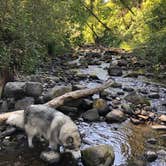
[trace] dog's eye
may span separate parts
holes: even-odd
[[[66,143],[68,144],[72,144],[74,140],[73,141],[73,137],[69,136],[68,138],[67,136]]]

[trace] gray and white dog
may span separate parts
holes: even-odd
[[[24,128],[27,134],[29,147],[33,147],[33,145],[32,141],[34,136],[43,136],[49,142],[49,146],[51,149],[58,150],[60,144],[64,147],[65,151],[70,151],[76,159],[81,157],[80,149],[81,141],[80,135],[78,129],[76,125],[71,119],[71,118],[60,112],[56,110],[45,105],[30,105],[23,113],[19,113],[14,116],[9,117],[7,121],[7,124],[14,125],[21,128]]]

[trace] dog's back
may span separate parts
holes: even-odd
[[[52,108],[42,105],[30,105],[24,112],[24,126],[27,133],[28,134],[37,135],[41,135],[48,139],[48,137],[50,126],[55,115],[56,110]]]

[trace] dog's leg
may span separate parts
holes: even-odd
[[[28,144],[30,148],[33,148],[34,147],[32,142],[33,138],[33,136],[32,135],[28,135]]]
[[[57,151],[58,149],[58,144],[54,142],[53,143],[50,139],[49,143],[49,147],[52,151],[53,150]]]
[[[33,145],[33,138],[36,134],[36,131],[33,126],[27,125],[25,125],[25,130],[27,134],[28,138],[28,144],[30,148],[31,148],[35,147]]]

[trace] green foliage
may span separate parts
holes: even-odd
[[[53,43],[53,55],[65,52],[71,50],[71,48],[75,43],[74,35],[76,31],[75,25],[71,23],[72,19],[70,20],[71,11],[70,8],[71,7],[69,3],[65,1],[39,0],[40,1],[26,0],[20,0],[22,1],[14,0],[5,0],[0,2],[0,58],[1,56],[0,64],[0,68],[6,67],[10,68],[24,71],[25,72],[33,72],[38,65],[44,57],[48,56],[48,44]]]
[[[166,5],[164,1],[165,0],[147,0],[142,3],[142,4],[141,8],[136,10],[136,16],[133,17],[134,20],[126,34],[126,41],[130,47],[134,49],[137,54],[146,57],[154,63],[164,63],[166,59],[165,53],[166,45],[166,37],[165,39],[166,33],[166,16],[165,18],[166,12]]]
[[[66,1],[40,0],[36,1],[32,0],[1,0],[0,5],[0,68],[8,68],[12,70],[20,70],[26,72],[33,72],[43,60],[50,56],[54,56],[72,50],[72,48],[88,43],[98,43],[109,46],[117,47],[121,47],[129,50],[133,50],[140,55],[151,59],[155,63],[161,63],[165,61],[165,53],[164,51],[166,46],[165,42],[166,30],[166,5],[165,0],[132,0],[134,1],[126,0],[72,0]]]

